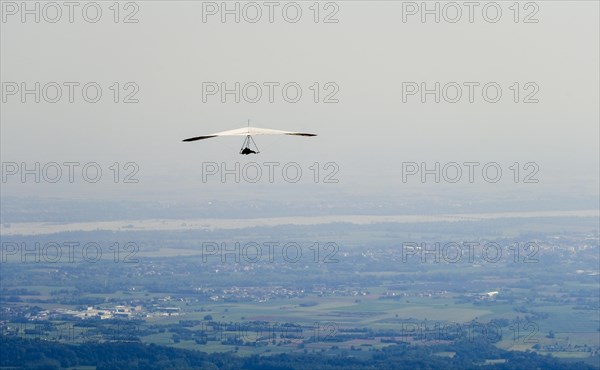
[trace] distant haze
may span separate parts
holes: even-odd
[[[98,162],[103,168],[103,181],[93,184],[76,179],[74,183],[22,183],[10,177],[2,185],[2,196],[107,199],[165,200],[288,199],[298,201],[336,197],[352,201],[356,196],[378,198],[419,196],[430,198],[441,194],[489,194],[518,193],[532,199],[542,193],[557,198],[575,193],[593,200],[598,197],[599,151],[599,7],[597,2],[539,2],[538,23],[514,23],[507,4],[500,22],[420,22],[416,16],[403,23],[401,2],[338,2],[337,23],[313,23],[310,4],[304,2],[301,22],[220,23],[218,15],[202,22],[202,3],[184,1],[139,2],[138,23],[114,23],[107,4],[100,22],[21,23],[18,17],[2,22],[1,81],[34,84],[95,81],[103,87],[103,98],[96,104],[87,103],[77,94],[74,102],[33,102],[21,103],[19,95],[7,96],[1,112],[1,162]],[[403,184],[401,162],[474,162],[499,162],[504,170],[503,180],[496,185],[480,180],[453,184],[420,183],[417,176]],[[255,184],[220,183],[217,176],[202,182],[202,162],[228,163],[231,167],[236,162],[297,162],[305,172],[297,185],[280,180]],[[222,101],[219,94],[202,101],[203,82],[234,83],[295,82],[302,87],[303,97],[296,103],[285,102],[278,89],[272,104],[264,94],[258,103]],[[318,133],[318,137],[254,137],[262,153],[247,157],[238,155],[244,137],[217,138],[191,143],[181,143],[184,138],[241,127],[249,120],[257,127]],[[473,104],[468,101],[465,87],[461,101],[435,103],[432,96],[423,104],[420,95],[409,96],[405,104],[402,100],[403,81],[429,85],[470,82],[480,83]],[[510,165],[534,162],[539,166],[538,184],[512,184]],[[139,167],[137,184],[112,184],[111,164],[135,162]],[[497,103],[485,102],[479,88],[490,81],[501,85],[503,94]],[[322,183],[323,165],[329,161],[339,165],[338,183]],[[137,83],[139,103],[123,103],[126,82]],[[321,102],[332,89],[323,89],[326,82],[336,83],[338,104]],[[537,84],[536,103],[523,103],[528,81]],[[320,183],[314,184],[309,167],[316,161],[321,166]],[[121,82],[119,103],[113,103],[113,83]],[[512,85],[519,81],[519,102],[515,104]],[[319,103],[314,103],[313,83],[319,82]],[[128,172],[121,168],[120,179]]]

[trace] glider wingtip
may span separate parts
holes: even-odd
[[[303,136],[311,137],[313,136],[317,136],[317,134],[307,133],[287,133],[285,135]]]
[[[194,138],[183,139],[182,142],[189,142],[206,139],[215,137],[218,135],[206,135],[208,136],[192,137]]]

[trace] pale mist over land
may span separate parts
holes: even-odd
[[[401,5],[389,2],[371,4],[347,2],[336,12],[339,23],[315,23],[307,6],[300,21],[292,24],[276,18],[273,23],[220,22],[220,15],[203,15],[202,3],[145,3],[137,13],[138,23],[114,24],[110,18],[94,23],[23,24],[9,17],[3,28],[2,79],[33,84],[97,81],[104,93],[98,103],[87,103],[77,89],[70,104],[65,86],[59,103],[35,103],[34,96],[8,95],[2,109],[2,162],[48,163],[57,162],[99,163],[103,171],[102,181],[89,185],[77,171],[74,183],[67,183],[67,166],[59,183],[22,183],[16,174],[3,182],[3,201],[9,197],[72,198],[102,201],[113,199],[151,202],[198,203],[229,200],[264,201],[282,200],[318,204],[328,200],[346,203],[354,201],[403,204],[418,199],[426,203],[440,197],[444,203],[460,202],[468,210],[468,200],[518,198],[521,203],[538,202],[524,211],[546,206],[548,199],[559,209],[594,208],[598,197],[598,39],[596,3],[545,3],[538,13],[539,23],[515,23],[507,6],[499,23],[488,23],[477,12],[473,23],[421,22],[419,15],[401,15]],[[223,138],[184,144],[180,139],[244,126],[249,118],[253,126],[318,133],[315,138],[257,136],[260,156],[243,157],[237,154],[243,138]],[[439,185],[431,174],[423,185],[419,173],[402,182],[403,166],[407,161],[435,169],[435,164],[460,163],[463,175],[455,184],[442,179]],[[224,162],[229,168],[257,161],[264,175],[256,184],[229,176],[223,185],[219,172],[203,181],[203,164]],[[234,95],[202,95],[206,81],[232,88],[253,82],[261,86],[262,96],[256,104],[249,101],[256,95],[250,87],[236,104]],[[111,164],[137,163],[136,184],[114,184]],[[439,104],[433,95],[403,95],[403,83],[425,84],[429,90],[440,84]],[[296,161],[304,172],[299,182],[291,185],[281,174],[281,165]],[[125,82],[134,82],[139,88],[133,97],[138,103],[113,103],[115,81],[121,82],[120,102],[135,89],[122,87]],[[300,85],[303,94],[296,104],[285,101],[281,88],[290,81]],[[503,172],[501,180],[491,184],[480,173],[486,163],[498,163]],[[486,102],[481,88],[491,82],[503,89],[497,103]],[[280,162],[273,184],[269,182],[264,162]],[[323,177],[334,170],[323,165],[335,162],[337,183],[323,183]],[[464,162],[478,162],[474,180],[471,184]],[[321,168],[317,185],[310,166],[317,162]],[[460,85],[462,95],[456,103],[449,102],[456,94],[452,84]],[[511,167],[516,161],[521,168],[517,185]],[[535,171],[536,183],[523,183],[524,176]],[[279,83],[269,102],[269,82]],[[476,83],[470,103],[468,83]],[[520,95],[515,97],[514,82],[519,82]],[[319,97],[315,97],[314,82],[319,82]],[[121,168],[120,178],[132,171]],[[522,168],[531,161],[538,167]],[[591,201],[583,206],[580,196]],[[521,210],[517,203],[508,210]]]

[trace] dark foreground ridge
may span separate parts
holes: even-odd
[[[549,356],[542,356],[532,352],[519,352],[502,350],[490,344],[467,342],[419,347],[396,345],[379,350],[374,350],[359,356],[354,356],[346,352],[339,353],[329,352],[264,356],[240,357],[231,353],[207,353],[150,344],[131,342],[89,343],[76,345],[37,340],[5,337],[0,340],[0,368],[54,369],[69,368],[79,366],[96,366],[96,370],[123,369],[310,369],[468,369],[488,370],[511,369],[545,369],[562,370],[577,369],[590,370],[598,368],[579,362],[564,362]],[[454,357],[444,357],[435,354],[442,352],[455,352]]]

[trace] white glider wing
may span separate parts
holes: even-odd
[[[244,127],[242,128],[219,132],[207,135],[189,138],[182,141],[188,142],[206,139],[215,137],[224,136],[244,136],[251,135],[249,136],[260,135],[284,135],[307,136],[317,136],[316,134],[297,132],[284,131],[280,130],[269,129],[250,127]]]

